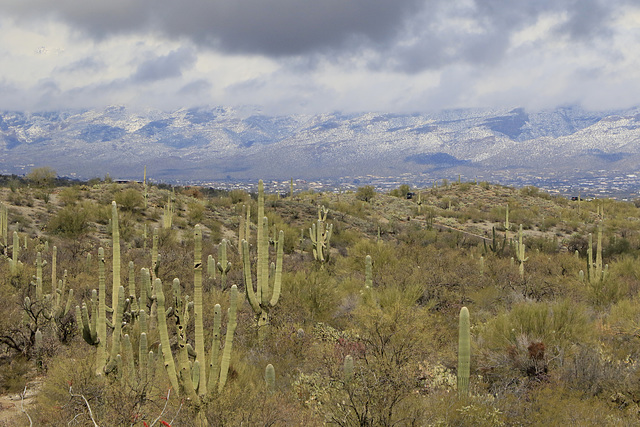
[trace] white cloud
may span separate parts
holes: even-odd
[[[624,0],[589,0],[584,6],[569,0],[499,0],[446,2],[442,0],[407,0],[400,3],[405,8],[384,19],[387,9],[383,0],[370,3],[359,0],[326,2],[316,20],[305,15],[306,28],[292,23],[296,14],[308,10],[301,6],[283,17],[274,12],[260,22],[259,16],[233,7],[224,13],[241,27],[208,28],[205,17],[196,16],[198,2],[190,3],[195,9],[184,13],[172,2],[159,2],[146,16],[142,7],[152,7],[144,1],[103,4],[102,16],[86,5],[76,10],[77,0],[63,0],[57,10],[49,2],[0,0],[5,13],[0,19],[0,55],[4,61],[0,76],[0,109],[40,109],[98,107],[114,103],[167,109],[193,105],[262,105],[265,112],[326,111],[406,111],[443,108],[497,106],[539,108],[578,103],[588,108],[629,107],[640,98],[640,7]],[[351,28],[344,18],[365,11],[371,22],[357,22]],[[292,39],[287,47],[272,44],[285,38]],[[248,24],[261,26],[239,36]],[[574,9],[588,6],[601,13]],[[177,22],[170,21],[173,12]]]

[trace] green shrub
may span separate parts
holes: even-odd
[[[363,186],[358,188],[355,195],[356,199],[361,201],[368,202],[372,201],[376,194],[376,192],[373,186],[369,185],[365,186]]]

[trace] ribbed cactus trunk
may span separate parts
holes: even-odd
[[[57,290],[57,247],[54,245],[52,249],[52,253],[51,264],[52,262],[51,271],[51,294],[54,299],[56,298]]]
[[[354,375],[354,361],[352,356],[351,355],[347,355],[344,360],[343,367],[343,372],[345,384],[349,384],[353,379]]]
[[[96,371],[97,375],[102,375],[106,361],[107,356],[106,353],[106,288],[105,265],[104,250],[101,246],[98,250],[98,261],[99,267],[98,274],[99,278],[98,301],[98,308],[96,330],[97,340]]]
[[[134,262],[130,260],[129,265],[129,292],[128,294],[130,298],[131,306],[131,311],[133,314],[132,321],[134,321],[138,315],[139,308],[136,296],[135,275],[135,271]]]
[[[595,269],[595,276],[596,280],[601,281],[603,278],[603,269],[602,246],[602,225],[598,225],[597,246],[596,250]]]
[[[268,242],[267,238],[268,232],[268,226],[266,223],[264,215],[264,188],[263,181],[259,179],[258,192],[258,205],[257,228],[257,247],[258,255],[256,272],[258,285],[256,292],[258,302],[262,301],[262,289],[260,285],[264,276],[268,274]]]
[[[5,257],[7,254],[6,249],[7,251],[8,235],[8,209],[6,205],[0,202],[0,233],[2,236],[2,242],[4,247],[5,253],[4,251]]]
[[[121,259],[119,226],[117,206],[115,200],[112,203],[112,242],[113,246],[112,251],[112,273],[113,277],[112,294],[112,307],[114,315],[117,311],[119,299],[118,295],[121,284]]]
[[[151,271],[150,269],[151,278],[153,279],[157,278],[158,264],[158,229],[154,227],[152,240],[151,263]]]
[[[17,231],[14,231],[13,236],[12,256],[11,269],[11,274],[13,275],[17,274],[18,268],[19,246],[19,239]]]
[[[162,283],[160,279],[156,278],[154,281],[153,286],[156,297],[158,313],[157,319],[158,327],[162,349],[162,353],[164,362],[164,366],[173,389],[179,393],[180,390],[175,365],[171,349],[171,344],[169,339],[167,321],[166,316],[165,297],[162,287]]]
[[[457,386],[459,398],[464,398],[468,396],[469,390],[470,366],[470,325],[469,312],[467,307],[462,307],[459,317],[459,336],[458,359]]]
[[[265,379],[266,389],[268,394],[273,394],[275,391],[276,383],[274,366],[272,364],[268,364],[265,369]]]
[[[238,297],[237,286],[233,285],[231,288],[230,297],[230,307],[228,311],[228,315],[227,330],[225,338],[225,343],[222,358],[220,365],[220,370],[218,384],[218,392],[221,392],[226,383],[230,364],[233,340],[237,323],[237,303]]]
[[[117,310],[113,312],[113,331],[111,339],[111,348],[109,361],[105,366],[104,370],[106,374],[111,373],[114,369],[118,368],[118,363],[117,358],[120,352],[123,313],[125,309],[124,287],[121,286],[117,293],[118,295],[118,299]],[[119,368],[118,375],[121,375],[121,370]]]
[[[206,365],[206,361],[204,341],[203,314],[202,276],[202,233],[200,225],[196,225],[194,229],[194,316],[195,330],[196,360],[202,368],[199,374],[199,383],[197,393],[202,396],[207,394],[206,370],[204,368]]]
[[[42,263],[42,257],[41,252],[37,252],[36,257],[36,299],[39,301],[43,301],[43,296]]]
[[[523,239],[523,234],[522,225],[520,225],[518,236],[517,248],[516,252],[518,259],[519,263],[519,272],[521,279],[524,279],[524,263],[529,259],[525,255],[525,245]]]
[[[223,239],[220,244],[218,248],[218,257],[219,261],[216,267],[220,271],[221,275],[221,288],[222,290],[226,289],[227,275],[231,267],[231,263],[227,259],[227,240]]]
[[[372,274],[372,258],[369,254],[365,258],[365,289],[370,289],[373,287]]]

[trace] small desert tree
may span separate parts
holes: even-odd
[[[27,180],[34,186],[40,188],[49,188],[53,186],[55,179],[57,175],[56,171],[50,167],[45,166],[32,169],[26,176]]]

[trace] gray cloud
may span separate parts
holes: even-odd
[[[574,0],[474,0],[464,1],[434,0],[225,0],[112,0],[108,2],[87,2],[83,0],[20,0],[0,0],[0,6],[4,14],[23,20],[41,19],[45,16],[55,17],[81,33],[97,39],[103,39],[115,34],[151,32],[180,40],[187,39],[200,46],[227,53],[242,54],[258,54],[277,58],[315,55],[320,54],[338,62],[368,49],[376,53],[369,61],[372,68],[389,68],[401,71],[412,72],[459,62],[478,64],[497,63],[505,53],[510,36],[548,14],[567,16],[566,21],[555,30],[558,35],[565,35],[575,42],[587,42],[594,38],[605,37],[611,32],[610,14],[628,0]],[[465,20],[472,28],[464,28],[455,22],[449,26],[444,24],[452,19]],[[140,70],[140,78],[153,77],[153,70]]]
[[[95,72],[103,69],[107,66],[104,62],[93,57],[85,57],[64,66],[56,68],[56,72],[62,73],[85,72]]]
[[[584,0],[580,1],[575,1],[573,7],[569,9],[569,18],[567,22],[559,28],[560,32],[565,33],[575,40],[581,40],[588,39],[599,36],[610,36],[611,30],[609,27],[612,9],[610,4],[604,4],[597,0]]]
[[[178,77],[182,75],[183,70],[191,68],[197,59],[195,52],[189,48],[180,48],[166,55],[154,57],[147,60],[140,64],[131,79],[136,82],[146,82]]]

